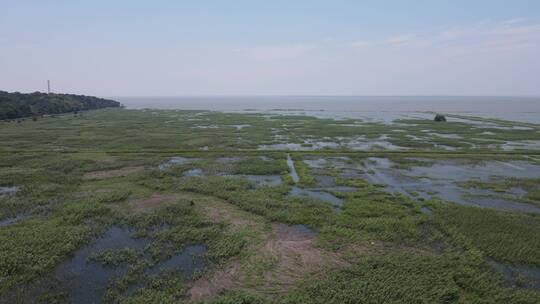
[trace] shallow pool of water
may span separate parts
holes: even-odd
[[[319,187],[333,187],[336,185],[335,181],[333,177],[328,175],[316,175],[315,177],[314,175],[316,186]]]
[[[407,170],[393,168],[393,163],[385,158],[369,158],[362,163],[365,168],[363,177],[371,183],[384,185],[389,192],[399,193],[414,199],[418,198],[431,199],[436,197],[446,201],[451,201],[461,204],[474,205],[508,211],[521,212],[540,213],[540,208],[533,205],[516,202],[502,198],[494,192],[483,189],[466,189],[457,183],[473,179],[487,181],[494,177],[540,178],[540,167],[526,162],[508,162],[492,161],[475,164],[462,163],[455,161],[442,161],[424,166],[415,166]],[[523,192],[519,191],[515,197],[523,196]],[[512,195],[511,191],[506,195]]]
[[[173,166],[177,166],[192,162],[198,160],[198,158],[175,157],[172,157],[167,161],[159,165],[159,169],[161,170],[165,170]]]
[[[282,180],[281,176],[277,175],[223,175],[224,177],[235,178],[244,178],[255,184],[257,186],[268,186],[273,187],[278,186],[282,184]]]
[[[17,187],[0,187],[0,195],[10,195],[14,194],[19,191],[19,188]]]
[[[343,200],[329,193],[322,190],[317,190],[305,189],[297,187],[293,187],[289,193],[290,196],[299,197],[305,197],[314,199],[329,203],[335,206],[341,207],[343,203]]]
[[[198,168],[193,168],[195,169],[191,169],[184,172],[183,173],[182,175],[185,177],[198,177],[203,175],[203,170]]]
[[[19,222],[20,221],[30,217],[29,215],[19,215],[17,216],[0,220],[0,227],[6,227],[14,224]]]
[[[186,247],[181,251],[171,257],[156,264],[148,269],[145,273],[150,276],[156,276],[164,272],[176,270],[181,272],[185,278],[189,279],[196,273],[204,270],[206,264],[202,255],[207,251],[207,247],[202,245],[192,245]]]
[[[92,254],[103,250],[127,248],[141,249],[150,242],[146,239],[135,239],[130,236],[131,232],[129,230],[118,227],[112,227],[103,236],[96,240],[88,246],[75,252],[73,258],[59,265],[55,271],[55,276],[60,283],[61,288],[65,290],[69,295],[70,302],[75,303],[100,303],[106,291],[109,282],[114,278],[118,278],[127,272],[126,266],[111,267],[113,266],[105,266],[98,262],[88,261],[88,257]]]
[[[487,262],[497,271],[502,275],[504,279],[507,284],[513,287],[522,287],[531,289],[540,290],[540,267],[531,266],[523,265],[510,265],[497,262],[498,261],[490,260]]]
[[[225,163],[231,163],[240,161],[246,158],[244,157],[220,157],[216,158],[217,163],[218,162]]]
[[[239,131],[243,129],[244,128],[251,127],[251,125],[247,124],[238,124],[236,125],[230,125],[235,128],[236,128],[237,131]]]
[[[443,179],[457,181],[464,181],[472,179],[478,179],[486,181],[495,176],[521,178],[540,178],[540,166],[535,165],[522,161],[509,161],[505,162],[499,161],[487,161],[476,164],[464,164],[453,162],[435,163],[430,166],[416,166],[407,171],[406,174],[412,176],[423,176],[436,179]]]

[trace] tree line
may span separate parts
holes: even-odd
[[[0,91],[0,120],[23,118],[24,117],[34,117],[49,114],[57,114],[110,107],[119,107],[122,105],[117,101],[90,96],[69,94],[63,94],[34,92],[29,94],[16,92],[12,93]]]

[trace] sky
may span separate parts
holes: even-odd
[[[46,91],[46,79],[51,79],[52,91],[102,96],[271,95],[435,95],[540,96],[540,0],[524,0],[288,0],[106,1],[0,0],[0,90],[25,92]]]

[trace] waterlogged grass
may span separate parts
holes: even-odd
[[[104,151],[127,152],[158,151],[162,153],[173,151],[221,151],[256,150],[262,145],[296,143],[307,149],[312,148],[319,142],[332,143],[335,148],[324,148],[332,150],[347,150],[357,142],[366,142],[381,139],[398,146],[418,151],[444,151],[445,147],[455,148],[461,151],[473,151],[492,152],[500,149],[497,145],[502,144],[506,141],[540,140],[539,125],[499,121],[486,121],[499,128],[462,122],[437,123],[430,120],[409,119],[396,121],[399,125],[350,119],[346,120],[321,119],[308,116],[271,116],[253,113],[225,113],[202,111],[141,110],[110,109],[87,111],[83,117],[70,115],[43,118],[36,121],[26,120],[20,124],[0,122],[0,151]],[[444,135],[458,135],[458,138],[449,138]],[[515,129],[514,126],[530,129]],[[413,136],[419,140],[412,140],[409,136]],[[238,124],[246,127],[237,128]],[[442,137],[432,133],[443,134]]]
[[[437,222],[441,223],[455,241],[467,248],[479,250],[486,255],[499,261],[510,263],[540,265],[540,231],[540,217],[533,215],[515,214],[482,208],[453,205],[438,206],[435,210],[435,217]]]
[[[323,202],[287,197],[288,187],[270,187],[254,188],[248,181],[219,177],[209,177],[207,178],[192,178],[186,181],[179,186],[179,190],[204,194],[216,196],[229,202],[237,206],[246,211],[261,215],[272,221],[277,221],[294,224],[306,224],[313,227],[318,227],[331,220],[333,212],[330,206]]]
[[[459,255],[419,255],[404,253],[362,258],[353,265],[344,269],[321,273],[304,281],[298,289],[285,298],[284,303],[426,303],[536,303],[540,297],[532,292],[516,291],[503,287],[501,281],[495,277],[482,263],[468,257]]]
[[[311,173],[310,167],[298,158],[292,158],[295,160],[294,165],[300,180],[299,183],[303,186],[313,186],[315,183],[315,179]]]
[[[106,298],[108,302],[144,303],[150,300],[162,297],[165,302],[186,299],[182,288],[188,278],[176,271],[169,271],[161,274],[156,277],[149,277],[143,273],[145,269],[169,258],[183,249],[187,246],[195,244],[204,244],[207,248],[204,258],[207,262],[207,267],[211,268],[220,265],[232,257],[238,255],[247,242],[241,234],[231,232],[227,230],[224,223],[209,221],[196,210],[191,199],[181,197],[178,201],[161,206],[149,213],[135,213],[123,219],[126,225],[134,228],[137,232],[137,237],[143,237],[152,241],[146,246],[142,252],[126,249],[121,249],[114,251],[104,251],[90,257],[94,260],[110,265],[129,264],[130,270],[125,277],[120,279],[110,288]],[[133,295],[124,296],[128,288],[138,282],[144,286]],[[176,288],[172,290],[173,285],[168,284],[177,284]]]
[[[0,293],[17,284],[26,283],[54,269],[57,264],[69,257],[72,252],[88,243],[93,237],[103,231],[104,227],[108,226],[113,218],[110,214],[110,210],[101,204],[93,204],[89,202],[69,204],[58,211],[50,217],[31,219],[0,229],[0,268],[1,274]]]
[[[540,206],[540,179],[531,179],[509,178],[499,178],[497,179],[493,179],[488,182],[473,180],[462,183],[463,187],[486,189],[496,192],[511,199]],[[526,191],[524,197],[517,197],[510,195],[514,189]]]
[[[180,303],[184,302],[187,287],[185,283],[178,275],[174,275],[174,273],[170,273],[161,277],[150,280],[150,281],[145,288],[138,290],[130,297],[122,300],[118,303],[130,303],[134,304],[153,303]]]
[[[347,195],[341,194],[346,199],[342,212],[336,213],[328,203],[304,198],[294,198],[287,195],[289,187],[259,188],[252,188],[248,182],[218,177],[208,178],[193,178],[185,181],[179,188],[181,190],[216,196],[249,212],[264,216],[271,221],[278,221],[291,224],[303,224],[320,230],[320,243],[331,249],[336,250],[355,243],[360,243],[370,240],[380,240],[401,243],[416,243],[421,240],[423,227],[426,218],[420,211],[421,205],[414,202],[402,196],[396,196],[382,191],[379,187],[373,186],[361,180],[345,184],[358,187],[359,191]]]
[[[0,228],[0,304],[17,288],[31,290],[34,283],[51,278],[58,264],[69,260],[74,253],[95,241],[113,226],[129,230],[134,239],[145,241],[141,248],[104,249],[90,255],[87,262],[110,267],[124,267],[127,272],[109,283],[104,303],[421,303],[538,303],[539,292],[505,287],[500,276],[485,263],[487,257],[506,263],[540,265],[539,216],[507,213],[411,198],[389,192],[360,178],[340,178],[340,169],[331,161],[326,168],[313,169],[302,161],[308,156],[306,152],[291,152],[300,181],[295,185],[288,172],[286,151],[259,151],[260,145],[294,142],[305,148],[316,146],[318,141],[341,144],[340,148],[309,152],[309,157],[331,157],[348,168],[369,157],[390,157],[397,168],[407,168],[441,159],[461,159],[470,163],[489,159],[534,161],[536,156],[488,149],[488,145],[506,140],[538,140],[538,126],[526,124],[534,130],[510,129],[515,123],[483,120],[509,128],[496,129],[459,122],[437,123],[426,120],[402,120],[399,125],[348,120],[319,119],[307,116],[287,116],[189,111],[107,109],[87,112],[82,117],[69,115],[13,124],[0,122],[0,187],[19,187],[14,195],[0,195],[0,221],[21,216],[20,221]],[[256,289],[267,283],[269,273],[283,265],[279,254],[261,254],[260,248],[266,244],[275,223],[304,224],[315,231],[312,250],[306,256],[326,252],[336,261],[315,272],[295,273],[295,283],[279,295]],[[252,284],[222,291],[200,301],[191,301],[188,292],[193,280],[209,278],[236,262]],[[205,270],[188,276],[178,269],[150,275],[147,271],[193,245],[204,246]],[[289,196],[290,187],[316,187],[315,175],[330,175],[338,186],[356,187],[354,192],[329,191],[344,201],[339,208],[321,200]],[[502,194],[514,187],[528,192],[521,201],[538,202],[538,180],[505,179],[486,182],[472,181],[467,186],[493,190]],[[382,134],[385,141],[410,149],[406,152],[354,152],[345,147],[350,140],[380,140]],[[284,183],[275,187],[257,185],[239,175],[281,175]],[[66,291],[51,287],[38,295],[47,302],[69,301]],[[173,157],[186,157],[190,162],[159,168]],[[32,302],[38,298],[32,292],[18,294],[18,298]],[[200,168],[202,176],[186,177],[185,172]],[[455,147],[458,152],[438,150],[437,145]],[[427,140],[413,141],[405,135],[422,137]],[[431,135],[427,133],[450,134],[450,138]],[[426,213],[421,207],[429,207],[434,213]]]
[[[241,160],[235,165],[232,173],[237,174],[242,174],[265,175],[273,175],[280,174],[287,171],[287,165],[285,159],[280,159],[276,160],[272,159],[262,159],[259,157],[249,157]]]
[[[346,247],[352,244],[360,244],[370,241],[376,240],[401,244],[414,244],[427,243],[432,240],[425,239],[424,231],[427,218],[420,210],[421,205],[403,196],[386,193],[379,187],[370,184],[362,180],[342,180],[342,184],[357,187],[358,191],[348,194],[342,212],[337,215],[332,223],[321,229],[320,243],[335,250]]]

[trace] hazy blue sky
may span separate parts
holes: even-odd
[[[0,90],[23,91],[45,90],[46,79],[51,79],[54,91],[90,94],[104,96],[152,96],[226,94],[423,95],[540,95],[540,0],[405,0],[401,1],[309,0],[123,1],[50,1],[0,0]]]

